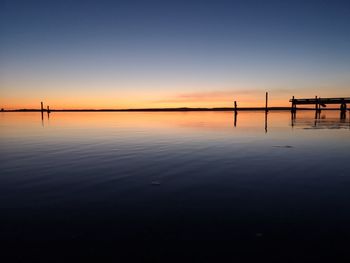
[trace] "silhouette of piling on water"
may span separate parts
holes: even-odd
[[[342,112],[346,113],[347,107],[347,103],[346,105],[345,99],[342,99],[340,107],[341,112]]]
[[[268,112],[268,92],[266,92],[265,97],[265,133],[267,133],[267,124],[268,116],[267,118]]]
[[[297,108],[296,105],[295,101],[295,97],[293,96],[291,100],[290,100],[292,104],[291,105],[291,112],[294,113],[295,113]]]
[[[341,104],[340,107],[340,113],[341,111],[340,116],[340,118],[343,120],[347,119],[346,118],[347,104],[346,104],[344,99],[343,99]]]
[[[234,115],[234,127],[238,126],[237,125],[237,112],[235,112]]]
[[[321,106],[326,107],[326,105],[321,103],[322,100],[320,96],[317,100],[317,104],[318,106],[317,111],[320,115],[321,111]]]
[[[234,127],[236,127],[237,121],[237,101],[234,101],[234,109],[233,107],[234,113]]]
[[[47,108],[47,115],[49,119],[50,113],[50,109],[48,105]]]
[[[41,117],[43,121],[43,114],[44,110],[43,106],[43,102],[41,102]]]
[[[346,111],[341,111],[340,114],[340,119],[342,120],[346,120]]]

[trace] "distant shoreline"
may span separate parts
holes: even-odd
[[[180,108],[152,108],[130,109],[50,109],[50,112],[177,112],[198,111],[234,111],[234,108],[230,107],[210,108],[189,108],[184,107]],[[245,108],[237,108],[237,111],[266,111],[265,107],[247,107]],[[1,112],[41,112],[41,109],[23,109],[5,110],[5,109]],[[269,107],[268,110],[271,111],[290,111],[292,107]],[[314,108],[299,108],[296,110],[309,110],[314,111]],[[335,110],[339,111],[339,108],[325,108],[321,110]],[[48,112],[45,108],[43,112]]]

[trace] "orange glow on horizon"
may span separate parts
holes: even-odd
[[[147,91],[143,90],[138,92],[132,91],[114,91],[108,94],[107,91],[79,92],[75,90],[66,92],[56,93],[50,90],[39,95],[35,92],[25,94],[15,93],[10,96],[6,96],[3,91],[0,98],[0,108],[12,110],[15,109],[40,109],[40,103],[42,100],[45,106],[49,105],[51,109],[130,109],[153,108],[179,108],[183,107],[194,108],[204,108],[233,107],[234,101],[237,101],[238,107],[246,108],[247,107],[265,107],[265,91],[259,90],[241,90],[236,91],[232,90],[211,91],[209,90],[192,92],[180,91],[176,92],[170,91]],[[269,98],[268,107],[290,107],[289,99],[294,95],[299,95],[295,97],[314,97],[311,92],[303,91],[297,91],[293,92],[289,91],[284,92],[271,90],[269,93]],[[324,97],[330,97],[341,96],[342,93],[339,92],[332,95],[324,93],[320,95]]]
[[[255,94],[236,94],[232,92],[223,93],[219,92],[188,93],[190,94],[182,93],[179,95],[173,95],[145,92],[134,94],[122,94],[119,97],[115,96],[92,97],[86,96],[70,96],[58,98],[50,96],[46,96],[35,98],[31,98],[17,97],[17,98],[2,96],[0,99],[0,107],[7,109],[39,109],[41,100],[46,108],[47,104],[52,109],[126,109],[149,108],[179,108],[183,107],[196,108],[232,107],[235,100],[237,101],[239,107],[265,107],[265,93]],[[271,97],[269,100],[269,106],[273,107],[282,106],[289,106],[289,96],[284,99]]]

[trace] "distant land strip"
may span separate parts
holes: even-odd
[[[151,108],[129,109],[50,109],[50,112],[173,112],[194,111],[234,111],[235,109],[231,107],[204,108],[197,108],[182,107],[178,108]],[[237,111],[264,111],[267,109],[264,107],[246,107],[242,108],[237,108]],[[41,112],[41,109],[18,109],[8,110],[4,109],[3,112]],[[291,110],[291,107],[269,107],[268,110],[271,111],[287,111]],[[316,110],[313,108],[298,108],[298,112],[300,110]],[[321,110],[340,110],[337,108],[324,108]],[[42,111],[47,112],[47,110],[45,109]]]

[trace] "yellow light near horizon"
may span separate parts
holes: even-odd
[[[74,90],[72,86],[72,90],[67,89],[60,92],[56,90],[52,89],[40,93],[36,91],[23,93],[15,93],[10,96],[3,89],[0,98],[0,108],[11,109],[39,109],[41,100],[45,105],[49,105],[51,109],[124,109],[147,108],[178,108],[182,107],[197,108],[232,107],[235,100],[237,101],[239,107],[265,107],[265,91],[252,91],[236,88],[240,91],[230,90],[222,90],[216,91],[212,88],[205,87],[202,91],[187,91],[183,89],[173,90],[151,90],[151,89],[135,91],[136,90],[124,90],[120,91],[116,89],[111,91],[107,89],[90,89],[85,90],[81,88]],[[272,90],[269,94],[269,107],[290,107],[289,99],[294,95],[298,95],[298,97],[313,97],[306,91],[301,91],[296,94],[289,92],[284,93]]]

